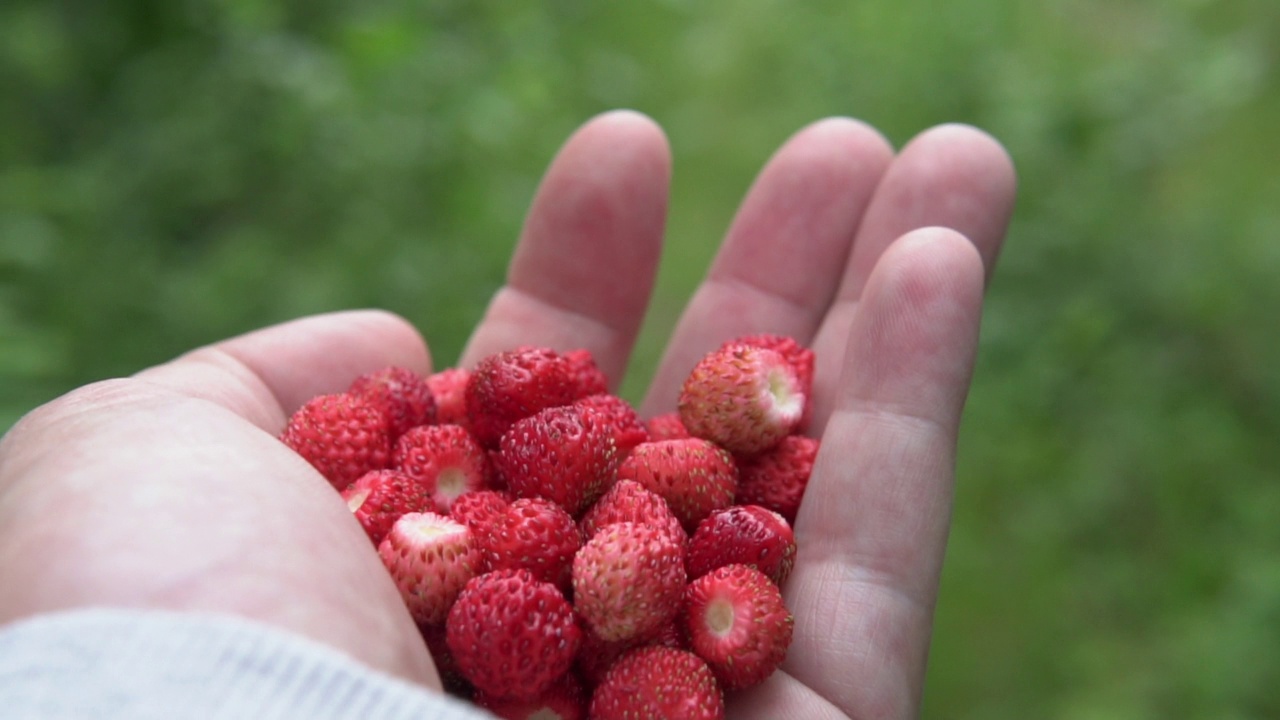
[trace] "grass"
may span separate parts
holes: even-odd
[[[112,0],[71,12],[51,3],[14,0],[0,14],[0,225],[0,426],[76,384],[133,371],[203,342],[302,314],[355,306],[389,307],[421,327],[440,363],[451,363],[496,287],[539,174],[563,138],[591,114],[621,105],[646,111],[668,130],[676,162],[667,252],[625,392],[637,397],[683,302],[699,279],[754,172],[787,135],[820,116],[849,114],[873,123],[898,145],[932,124],[959,120],[983,127],[1006,143],[1020,171],[1021,199],[989,298],[979,364],[962,436],[954,529],[941,593],[925,705],[926,718],[1252,718],[1280,716],[1280,649],[1280,445],[1280,285],[1280,178],[1270,151],[1280,119],[1280,10],[1266,0],[978,2],[785,2],[509,3],[493,10],[456,2],[176,3]]]

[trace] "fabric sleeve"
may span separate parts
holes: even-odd
[[[492,720],[492,716],[467,703],[375,671],[341,652],[312,640],[245,619],[220,615],[116,609],[85,609],[41,615],[0,627],[0,715],[17,718],[117,720],[184,719],[343,720],[353,718],[376,720]]]

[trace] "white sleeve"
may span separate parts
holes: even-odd
[[[87,609],[41,615],[0,627],[0,716],[20,718],[113,720],[190,719],[334,720],[356,718],[375,720],[492,720],[492,716],[467,703],[416,686],[370,668],[336,650],[312,640],[247,620],[223,615],[111,609]]]

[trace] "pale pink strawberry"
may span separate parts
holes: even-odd
[[[493,472],[486,453],[466,429],[456,425],[429,425],[416,427],[405,433],[396,444],[392,459],[393,467],[415,479],[431,495],[437,512],[448,514],[454,500],[465,492],[489,488]]]
[[[541,498],[520,498],[509,504],[505,510],[494,517],[484,544],[490,570],[511,569],[524,569],[529,571],[539,580],[553,583],[564,592],[570,587],[572,565],[575,554],[582,545],[581,534],[573,518],[557,504]]]
[[[579,524],[584,538],[588,540],[605,526],[621,522],[637,522],[665,530],[683,550],[688,546],[689,538],[681,524],[663,498],[634,481],[624,479],[616,482],[592,507],[583,517]]]
[[[751,457],[739,459],[739,480],[736,503],[760,505],[781,514],[790,524],[794,523],[809,480],[820,444],[820,440],[798,435],[793,435],[786,438],[774,448]]]
[[[795,372],[785,358],[776,351],[743,344],[729,344],[703,357],[683,384],[678,404],[681,419],[691,435],[712,441],[739,455],[751,455],[768,449],[796,430],[801,420],[807,400]]]
[[[477,692],[473,702],[503,720],[586,720],[589,698],[574,673],[567,672],[539,696],[531,700],[517,700],[495,697],[483,692]]]
[[[771,349],[783,356],[795,371],[801,390],[807,398],[813,397],[813,383],[816,361],[815,353],[789,336],[773,334],[756,334],[738,337],[735,342]],[[809,426],[813,402],[806,402],[797,431],[802,431]]]
[[[596,411],[608,426],[614,438],[619,458],[625,457],[634,446],[649,439],[648,432],[632,405],[621,397],[607,394],[594,394],[578,400],[574,404],[581,407],[588,407]]]
[[[318,396],[307,402],[290,417],[280,437],[281,441],[306,460],[339,491],[345,488],[367,472],[387,467],[391,446],[390,434],[385,415],[366,400],[343,393]]]
[[[713,511],[732,505],[737,485],[737,469],[729,452],[709,441],[698,438],[681,439],[642,443],[634,448],[629,456],[619,465],[616,474],[618,480],[632,480],[663,498],[688,533],[695,531],[699,522]]]
[[[447,619],[447,644],[460,671],[477,689],[490,697],[531,700],[545,692],[569,670],[581,642],[581,635],[572,606],[552,583],[538,581],[527,570],[498,570],[473,578],[454,602]]]
[[[671,412],[654,416],[645,422],[645,426],[651,441],[655,441],[687,438],[691,436],[681,420],[678,412]]]
[[[444,622],[451,606],[462,589],[477,573],[483,562],[480,550],[467,527],[444,516],[429,512],[405,514],[397,520],[378,548],[378,553],[400,592],[411,615],[420,624],[439,624]]]
[[[789,575],[794,564],[797,548],[792,530],[783,517],[775,512],[755,505],[737,505],[714,512],[702,521],[690,541],[686,562],[689,580],[694,580],[717,568],[732,564],[744,564],[757,568],[781,588]]]
[[[616,662],[593,693],[588,717],[598,720],[724,720],[725,711],[723,694],[713,674],[705,661],[691,652],[660,646],[647,646],[629,652]]]
[[[436,422],[436,404],[431,390],[425,378],[417,373],[407,368],[392,366],[357,377],[347,390],[348,394],[366,399],[386,415],[392,444],[410,428]]]
[[[496,448],[503,435],[518,421],[531,416],[544,409],[569,404],[580,397],[575,365],[569,360],[551,349],[525,347],[516,350],[497,353],[482,359],[473,371],[466,388],[465,398],[470,428],[479,442],[486,448]]]
[[[442,424],[453,424],[466,427],[468,423],[466,404],[466,387],[470,377],[470,372],[462,368],[448,368],[429,375],[426,380],[436,402],[437,416],[436,422]]]
[[[572,572],[575,608],[591,630],[605,640],[618,641],[644,636],[657,630],[678,614],[687,577],[682,550],[663,530],[638,523],[624,522],[605,526],[575,556]]]
[[[607,377],[598,366],[591,352],[585,349],[575,349],[564,353],[565,358],[571,363],[577,388],[576,395],[580,398],[598,394],[605,394],[609,392]]]
[[[779,587],[760,571],[745,565],[735,564],[719,568],[689,583],[686,593],[684,612],[691,650],[706,661],[725,690],[747,688],[763,682],[784,660],[792,638],[794,618],[785,605]]]
[[[396,470],[385,469],[371,471],[362,476],[340,493],[356,519],[363,528],[375,547],[381,542],[397,519],[406,513],[433,510],[435,506],[429,494],[412,478]]]
[[[543,497],[556,503],[577,518],[608,489],[613,482],[618,463],[616,448],[609,426],[596,412],[586,407],[567,405],[543,410],[534,415],[516,422],[503,437],[495,461],[498,474],[516,497]]]
[[[794,370],[803,392],[808,396],[812,389],[815,367],[815,353],[791,337],[783,335],[762,333],[742,336],[724,345],[743,344],[769,349],[779,353]]]

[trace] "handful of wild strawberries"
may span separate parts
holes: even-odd
[[[608,393],[607,380],[588,352],[524,347],[486,357],[471,371],[453,368],[425,377],[395,366],[358,378],[345,393],[315,397],[292,416],[280,438],[324,475],[341,494],[377,549],[450,690],[503,718],[724,718],[724,694],[762,683],[782,662],[792,638],[793,619],[780,594],[798,552],[791,530],[819,444],[804,435],[814,364],[813,352],[783,335],[755,335],[737,338],[705,356],[684,382],[677,411],[642,421],[628,402]]]

